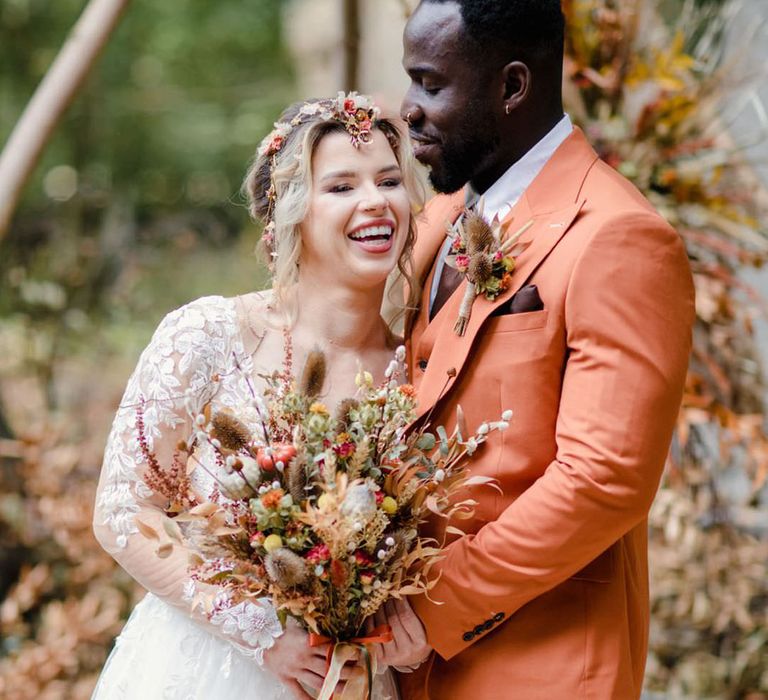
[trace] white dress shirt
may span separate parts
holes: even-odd
[[[482,196],[482,215],[490,224],[494,219],[502,222],[554,153],[573,131],[573,124],[567,113],[539,142],[509,168]],[[447,255],[450,247],[451,239],[447,238],[441,250],[436,265],[435,273],[430,292],[430,312],[434,302]],[[477,193],[467,184],[467,201],[477,200]]]

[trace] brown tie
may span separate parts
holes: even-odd
[[[434,318],[453,293],[458,287],[463,279],[464,275],[450,266],[444,264],[433,304],[429,316],[430,321]],[[481,198],[469,185],[465,192],[466,197],[465,208],[470,211],[474,211],[478,204]],[[440,255],[443,255],[443,248],[441,248]]]
[[[430,321],[434,318],[459,285],[464,277],[462,273],[447,265],[444,265],[442,271],[437,290],[430,314]]]

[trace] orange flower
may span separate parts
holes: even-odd
[[[265,494],[261,497],[261,501],[262,505],[266,508],[276,508],[279,504],[284,495],[284,491],[281,489],[273,489]]]
[[[348,576],[347,568],[341,560],[334,559],[331,563],[330,572],[331,570],[331,581],[335,586],[340,587],[345,584]]]
[[[410,398],[416,398],[416,391],[412,384],[404,384],[399,387],[399,391],[404,395]]]

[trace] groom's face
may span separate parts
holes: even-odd
[[[410,134],[417,159],[430,169],[430,179],[437,192],[454,193],[491,166],[499,143],[496,117],[491,107],[493,74],[480,52],[472,53],[472,45],[466,39],[459,7],[455,2],[439,3],[423,2],[409,20],[404,35],[404,50],[403,65],[411,80],[411,85],[403,100],[400,114],[410,123]]]

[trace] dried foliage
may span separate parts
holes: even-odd
[[[357,372],[355,399],[343,401],[341,423],[317,397],[326,375],[326,358],[320,350],[311,352],[300,378],[292,376],[293,352],[288,335],[283,370],[265,378],[267,386],[261,396],[250,383],[252,399],[248,404],[216,413],[210,407],[198,415],[191,415],[192,432],[183,444],[189,461],[187,470],[173,469],[179,461],[175,456],[164,481],[155,475],[157,458],[146,446],[142,403],[137,409],[136,432],[148,469],[145,483],[167,502],[164,526],[168,539],[157,554],[165,557],[180,542],[200,557],[191,570],[192,578],[205,584],[197,599],[207,611],[219,612],[215,604],[225,589],[229,605],[269,595],[278,612],[294,616],[304,628],[338,642],[359,641],[366,621],[387,599],[427,592],[434,583],[427,580],[430,568],[442,555],[438,541],[418,535],[418,526],[431,515],[458,522],[469,517],[476,502],[467,497],[467,487],[494,483],[491,478],[471,475],[469,459],[494,431],[506,430],[512,411],[505,412],[501,420],[481,424],[473,434],[458,426],[450,437],[442,427],[432,428],[428,422],[408,431],[416,415],[416,395],[412,385],[399,383],[405,376],[405,346],[399,347],[379,386],[368,371]],[[200,469],[215,481],[211,498],[181,501],[189,491],[189,475]],[[157,541],[163,534],[137,520],[141,534]],[[235,449],[227,439],[234,430],[240,438]]]
[[[744,266],[760,267],[766,260],[766,199],[740,149],[732,143],[723,120],[723,109],[741,99],[754,107],[753,122],[768,128],[764,109],[745,77],[743,57],[725,55],[723,31],[737,8],[734,2],[684,3],[671,26],[660,19],[670,3],[602,0],[572,0],[564,4],[570,20],[566,66],[568,107],[605,160],[633,181],[684,237],[694,274],[697,296],[697,320],[692,361],[674,447],[664,484],[651,515],[652,615],[651,651],[646,686],[679,698],[768,698],[768,513],[768,446],[763,415],[765,392],[752,321],[765,311],[765,301],[743,281]]]
[[[5,700],[87,700],[115,635],[119,632],[126,614],[141,591],[100,548],[92,536],[91,523],[104,431],[96,429],[112,409],[114,396],[99,393],[80,406],[79,419],[60,423],[41,410],[42,401],[25,381],[6,377],[2,387],[5,397],[15,396],[11,424],[18,430],[19,439],[0,439],[0,660],[0,696]]]

